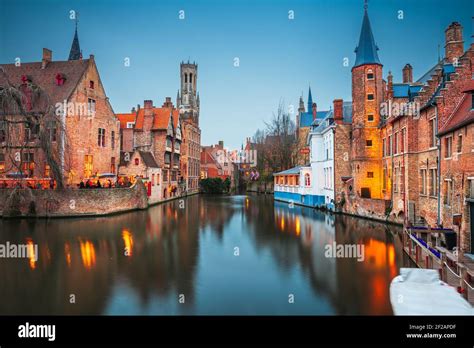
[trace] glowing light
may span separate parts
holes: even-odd
[[[282,231],[284,230],[285,226],[285,221],[283,215],[280,222],[280,227]]]
[[[33,242],[29,237],[27,240],[27,253],[29,260],[29,265],[31,269],[35,269],[36,268],[37,256],[35,253],[35,248]]]
[[[80,245],[81,254],[83,265],[86,269],[90,269],[95,266],[96,260],[95,248],[92,242],[88,241],[82,242],[81,240]]]
[[[66,262],[69,268],[71,265],[71,256],[70,247],[69,243],[66,242],[64,248],[65,255],[66,261]]]
[[[124,243],[125,247],[125,251],[126,251],[125,255],[130,256],[132,256],[133,252],[133,238],[132,233],[125,229],[122,232],[122,236]]]
[[[296,228],[295,226],[296,235],[298,235],[299,236],[301,232],[300,220],[299,217],[296,217]]]

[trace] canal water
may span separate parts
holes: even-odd
[[[86,314],[125,315],[296,315],[391,315],[392,311],[389,299],[389,284],[400,268],[410,264],[403,252],[399,236],[400,228],[353,217],[327,214],[309,209],[274,201],[272,196],[250,195],[246,196],[195,196],[158,205],[146,210],[99,218],[16,220],[0,220],[0,244],[10,243],[38,245],[38,258],[20,259],[0,258],[0,314],[60,314],[73,315]],[[364,245],[364,261],[355,258],[326,257],[324,246],[338,244]]]

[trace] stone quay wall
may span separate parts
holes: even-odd
[[[105,215],[140,209],[146,209],[148,205],[147,193],[145,187],[140,180],[135,185],[129,188],[75,189],[53,190],[33,190],[28,188],[0,189],[0,215],[5,218],[14,217],[64,217],[87,216],[96,216]]]

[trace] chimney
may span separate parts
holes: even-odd
[[[411,65],[410,64],[406,64],[403,69],[402,71],[403,79],[403,83],[412,83],[413,81],[413,69]]]
[[[392,99],[393,97],[393,74],[392,76],[391,71],[389,71],[387,78],[387,86],[388,92],[387,90],[388,99]]]
[[[140,110],[140,104],[137,104],[137,110]]]
[[[219,148],[223,149],[224,145],[224,140],[223,142],[222,140],[218,142],[219,146]]]
[[[334,119],[334,121],[338,124],[339,124],[343,122],[343,100],[341,99],[336,99],[334,100],[333,101]]]
[[[48,64],[48,63],[52,61],[52,51],[46,48],[43,48],[43,53],[41,69],[45,69]]]
[[[173,104],[171,100],[171,97],[167,97],[166,96],[165,101],[162,106],[163,107],[173,107]]]
[[[313,120],[317,119],[316,118],[317,112],[317,105],[318,104],[314,103],[312,105],[312,110]]]
[[[144,107],[145,109],[149,109],[153,108],[153,101],[151,100],[145,100],[144,103]]]
[[[136,111],[135,107],[132,107],[131,112],[131,113],[135,113]]]
[[[457,22],[452,22],[445,31],[445,61],[448,63],[452,63],[456,62],[456,59],[463,55],[463,47],[462,26]]]

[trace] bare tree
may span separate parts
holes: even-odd
[[[0,72],[4,85],[0,87],[0,141],[3,141],[2,149],[8,164],[0,173],[7,173],[12,171],[23,172],[28,165],[33,162],[36,167],[39,158],[29,158],[30,151],[37,149],[42,151],[45,160],[50,169],[50,175],[56,182],[58,188],[64,188],[63,169],[68,157],[65,150],[67,142],[63,115],[57,115],[48,94],[39,86],[26,79],[20,86],[14,86],[3,68],[0,65]]]

